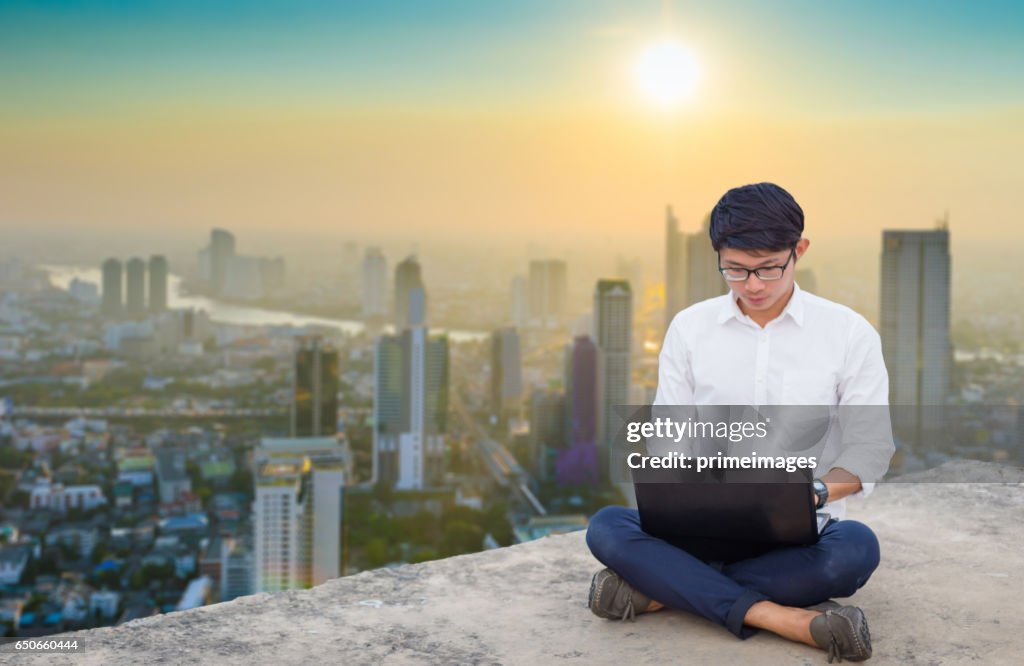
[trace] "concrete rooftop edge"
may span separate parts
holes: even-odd
[[[585,605],[590,576],[600,567],[587,550],[582,531],[501,549],[420,564],[377,570],[333,580],[310,590],[255,595],[207,607],[137,620],[120,626],[67,634],[81,640],[84,652],[65,656],[0,654],[0,662],[100,664],[157,663],[295,664],[325,659],[337,663],[544,663],[565,658],[595,663],[688,661],[716,663],[739,658],[745,663],[825,663],[824,653],[764,633],[742,642],[705,620],[675,610],[643,616],[635,624],[604,621],[592,616]],[[1002,483],[930,483],[918,476],[913,482],[881,484],[869,498],[850,502],[850,517],[869,524],[880,537],[883,563],[854,600],[869,617],[875,649],[872,663],[1014,663],[1024,651],[1024,548],[1024,469],[1004,468]],[[993,472],[985,463],[957,463],[965,474]]]

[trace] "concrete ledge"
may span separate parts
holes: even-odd
[[[643,616],[635,623],[610,622],[591,616],[585,605],[590,576],[599,566],[586,549],[582,532],[498,550],[336,579],[311,590],[249,597],[200,609],[143,619],[122,626],[72,634],[86,645],[85,653],[58,659],[48,656],[0,656],[11,663],[144,664],[210,663],[241,664],[275,663],[406,664],[473,663],[530,664],[569,661],[596,663],[825,663],[824,653],[762,633],[744,642],[702,619],[672,610]],[[874,664],[1019,663],[1024,643],[1024,471],[1007,468],[1002,484],[898,483],[881,485],[870,498],[850,502],[851,517],[867,523],[878,533],[882,547],[882,566],[855,599],[868,615],[875,648]]]

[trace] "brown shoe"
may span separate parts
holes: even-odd
[[[867,621],[861,609],[853,606],[841,606],[836,609],[830,609],[812,619],[810,626],[812,637],[817,645],[827,651],[829,664],[836,660],[863,661],[871,657],[872,651],[870,636]]]
[[[591,610],[595,615],[607,619],[619,619],[633,621],[637,614],[646,612],[652,600],[634,588],[611,569],[605,568],[594,575],[590,589],[588,603]]]

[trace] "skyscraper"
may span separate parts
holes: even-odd
[[[712,248],[709,235],[710,215],[706,216],[699,233],[689,234],[679,231],[677,218],[673,214],[671,206],[666,209],[666,245],[665,324],[666,328],[676,314],[690,305],[725,293],[727,288],[718,270],[717,255]]]
[[[687,306],[725,294],[728,288],[718,269],[718,256],[711,246],[710,235],[710,213],[703,220],[700,231],[687,237],[687,255],[686,259],[687,283]]]
[[[599,351],[590,335],[579,335],[566,347],[565,370],[565,428],[566,448],[558,453],[555,463],[555,477],[559,485],[594,484],[598,478],[599,452],[597,446],[598,405],[599,397]]]
[[[168,264],[166,258],[161,255],[152,255],[149,260],[149,309],[153,312],[161,312],[167,309],[168,293]]]
[[[683,255],[679,247],[684,244],[685,238],[678,230],[678,219],[675,217],[671,206],[666,206],[665,275],[665,322],[666,328],[677,312],[684,308],[686,283],[685,278],[685,263],[680,259]]]
[[[111,257],[102,264],[102,312],[109,316],[117,316],[121,314],[123,306],[122,267],[121,261]]]
[[[146,263],[140,258],[132,258],[125,263],[126,284],[125,310],[128,315],[139,316],[145,312],[145,295]]]
[[[221,569],[220,578],[221,590],[220,597],[221,601],[229,601],[235,598],[252,594],[252,588],[254,573],[253,554],[251,546],[251,535],[244,535],[230,538],[226,537],[221,541],[221,550],[220,555]]]
[[[566,400],[569,441],[573,444],[596,444],[598,388],[598,350],[592,338],[588,335],[577,336],[567,350],[566,379]]]
[[[396,266],[395,277],[395,289],[394,312],[396,326],[400,328],[423,325],[426,320],[426,294],[421,274],[421,266],[413,254],[405,259]]]
[[[893,423],[895,433],[919,448],[942,428],[937,419],[929,417],[939,415],[949,393],[952,362],[952,349],[950,339],[950,301],[951,267],[948,229],[944,227],[929,231],[883,230],[881,268],[880,332],[884,357],[890,380],[890,404],[895,405]]]
[[[607,478],[608,464],[616,435],[621,425],[621,419],[615,411],[615,407],[629,404],[631,373],[632,299],[629,282],[622,280],[598,280],[594,294],[594,322],[599,359],[598,370],[598,406],[597,437],[600,450],[600,461],[603,478]]]
[[[373,318],[384,317],[387,313],[387,260],[379,247],[368,247],[365,252],[362,264],[362,313],[365,318]]]
[[[211,282],[214,293],[219,294],[223,288],[228,264],[231,258],[235,256],[235,237],[231,232],[221,229],[212,229],[210,237],[209,258]]]
[[[531,261],[529,265],[528,306],[531,325],[546,327],[553,327],[559,325],[567,312],[567,269],[565,261],[553,259]]]
[[[565,449],[566,436],[565,429],[565,395],[559,391],[534,389],[530,397],[529,413],[531,458],[530,465],[536,472],[540,479],[545,480],[552,478],[555,473],[555,462],[559,453]]]
[[[253,521],[254,527],[255,591],[273,592],[314,586],[341,574],[343,489],[346,482],[347,454],[333,437],[264,439],[254,451],[254,486]]]
[[[297,340],[297,344],[293,382],[293,400],[291,412],[291,433],[293,437],[316,437],[332,435],[336,432],[339,382],[338,352],[315,335]]]
[[[379,480],[400,490],[413,490],[439,485],[444,471],[444,438],[447,428],[449,372],[448,340],[445,336],[431,337],[426,327],[417,326],[397,334],[378,337],[375,346],[374,445],[376,472]]]
[[[520,340],[516,328],[506,327],[493,332],[491,338],[491,378],[490,392],[491,414],[500,420],[518,408],[522,395]]]

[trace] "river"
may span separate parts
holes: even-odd
[[[358,334],[365,330],[365,325],[362,321],[327,318],[221,302],[213,298],[181,294],[181,276],[168,274],[168,306],[173,309],[189,309],[204,310],[209,316],[211,321],[228,324],[258,326],[319,326],[335,328],[349,334]],[[41,265],[41,269],[47,272],[50,283],[56,288],[67,290],[72,280],[76,279],[102,285],[101,269],[90,267],[54,265]],[[440,332],[445,331],[453,342],[479,341],[488,337],[488,333],[479,331],[432,329]]]

